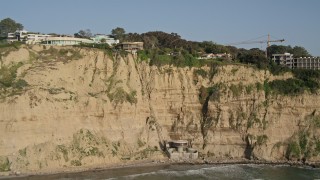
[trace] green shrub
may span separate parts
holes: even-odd
[[[265,80],[263,86],[263,88],[265,92],[265,96],[268,97],[271,93],[271,88],[268,82],[268,80]]]
[[[199,100],[201,104],[204,104],[206,100],[208,97],[209,95],[210,97],[209,101],[210,100],[218,100],[220,96],[220,84],[216,84],[212,86],[207,88],[203,86],[201,86],[200,90],[199,88],[200,93],[199,94]]]
[[[79,50],[70,50],[72,51],[68,51],[72,54],[69,58],[68,56],[68,59],[75,60],[81,59],[83,57],[80,52]]]
[[[217,63],[211,62],[213,63],[210,63],[209,78],[210,80],[217,74],[219,70],[218,69],[219,65],[215,64]]]
[[[18,79],[18,81],[14,83],[13,87],[19,89],[23,89],[23,88],[28,86],[29,85],[26,81],[22,79]]]
[[[126,100],[127,96],[127,94],[124,90],[123,88],[118,87],[114,93],[109,97],[111,101],[116,103],[117,104],[122,103]]]
[[[139,148],[143,147],[143,146],[147,143],[143,142],[139,137],[137,143]]]
[[[25,157],[26,157],[27,153],[27,149],[25,148],[21,149],[19,151],[20,156]]]
[[[111,49],[105,49],[105,54],[107,54],[109,58],[111,58],[113,61],[113,50]]]
[[[270,87],[270,91],[271,90],[276,93],[286,95],[297,95],[301,94],[305,91],[308,91],[312,93],[316,93],[320,87],[320,82],[319,84],[320,78],[320,71],[318,70],[297,69],[296,69],[292,71],[294,75],[295,78],[291,78],[284,80],[275,80],[271,82],[267,82]]]
[[[307,89],[306,85],[305,85],[304,81],[297,79],[290,78],[286,80],[275,80],[271,82],[267,83],[264,84],[267,85],[271,88],[269,89],[277,93],[285,95],[295,95],[303,93],[305,89]]]
[[[6,157],[0,156],[0,172],[10,171],[10,167],[11,163],[9,161],[8,157]]]
[[[206,99],[208,95],[207,87],[206,89],[204,86],[200,86],[202,87],[198,90],[200,91],[199,96],[199,100],[201,104],[204,104]]]
[[[165,52],[168,50],[158,49],[150,49],[145,51],[145,55],[142,51],[140,55],[142,57],[146,56],[150,58],[150,65],[160,66],[167,65],[173,65],[177,67],[197,67],[200,65],[200,61],[186,50],[181,50],[177,51],[171,50],[172,53]]]
[[[313,123],[315,127],[320,128],[320,116],[314,116],[313,118],[312,116]]]
[[[137,52],[138,59],[141,61],[145,61],[149,59],[148,55],[147,55],[146,51],[142,50],[141,50]]]
[[[238,68],[233,68],[231,71],[231,72],[234,76],[235,74],[238,70]]]
[[[254,86],[251,84],[245,87],[247,95],[248,94],[250,94],[253,90]]]
[[[18,41],[16,42],[10,43],[6,43],[0,44],[0,48],[5,48],[12,47],[16,49],[20,49],[19,48],[22,44],[23,43]]]
[[[172,57],[168,55],[164,55],[157,54],[153,55],[150,59],[151,59],[149,64],[152,66],[153,65],[157,66],[170,65],[172,61]]]
[[[135,104],[137,103],[136,92],[137,91],[132,91],[129,93],[126,92],[123,88],[119,87],[112,93],[109,93],[107,94],[110,100],[111,101],[115,103],[117,106],[117,104],[121,104],[125,101],[129,102],[131,104]]]
[[[271,61],[270,60],[270,64],[268,68],[270,72],[274,75],[279,75],[283,74],[287,72],[291,72],[291,69],[285,66],[279,65],[278,66],[275,62]]]
[[[40,53],[43,54],[49,55],[47,54],[55,55],[59,53],[58,49],[54,48],[55,47],[50,46],[50,48],[42,50]]]
[[[53,59],[64,60],[77,60],[83,57],[81,55],[79,50],[75,49],[61,49],[59,50],[51,46],[49,49],[45,49],[40,52],[39,52],[42,59],[45,60]],[[68,53],[70,53],[69,57],[68,54]]]
[[[305,151],[307,148],[308,141],[308,137],[307,133],[303,132],[300,132],[299,135],[299,142],[300,148],[302,152],[306,152]]]
[[[198,67],[199,65],[199,59],[198,59],[194,57],[190,54],[189,53],[185,53],[183,54],[184,62],[185,62],[183,66],[183,67],[187,66],[192,67]]]
[[[117,52],[119,53],[121,57],[127,57],[129,53],[128,52],[124,50],[121,50]]]
[[[242,94],[244,87],[242,83],[240,83],[237,85],[232,84],[230,87],[230,89],[234,97],[238,97]]]
[[[197,69],[193,71],[194,75],[196,76],[200,76],[204,78],[206,78],[208,75],[207,71],[206,71],[202,69]]]
[[[10,66],[2,66],[0,70],[0,86],[10,87],[12,86],[14,82],[16,77],[17,69],[23,65],[23,64],[24,63],[20,62],[16,64],[9,67]]]
[[[320,140],[318,140],[314,143],[316,144],[315,151],[318,153],[316,154],[320,154]]]
[[[72,166],[81,166],[82,164],[80,160],[72,160],[71,163]]]
[[[247,128],[252,128],[255,123],[260,123],[260,119],[258,118],[256,113],[254,111],[253,114],[252,112],[248,118],[247,124]]]
[[[6,87],[10,87],[12,84],[14,80],[16,75],[11,71],[10,70],[8,67],[4,66],[0,69],[0,84],[1,84]]]
[[[126,98],[127,102],[129,102],[131,104],[136,104],[137,103],[136,92],[137,91],[132,91],[129,93],[127,93]]]
[[[257,81],[256,86],[257,91],[263,90],[263,86],[259,81],[258,83]]]
[[[287,150],[286,154],[288,159],[291,159],[292,157],[295,158],[300,158],[301,151],[300,148],[299,144],[296,142],[292,142],[288,144]]]
[[[59,51],[59,55],[62,56],[66,56],[67,55],[69,51],[66,49],[60,49]]]
[[[64,145],[57,145],[57,147],[56,147],[58,152],[60,152],[64,155],[63,156],[66,163],[69,159],[68,156],[68,151],[66,146]]]
[[[97,147],[91,147],[87,153],[86,152],[86,156],[96,156],[100,157],[103,156],[103,153],[100,151],[99,150]]]
[[[320,71],[318,70],[299,69],[294,69],[296,70],[293,70],[293,73],[296,78],[302,80],[304,83],[305,88],[309,90],[312,93],[316,93],[317,91],[320,87],[319,80],[320,82]]]
[[[320,71],[318,70],[301,69],[300,69],[295,69],[291,72],[293,72],[294,76],[295,77],[302,80],[306,80],[315,79],[319,80],[320,78]]]
[[[266,143],[268,139],[267,135],[260,135],[262,136],[257,136],[257,145],[261,145],[266,144]]]

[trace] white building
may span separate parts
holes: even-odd
[[[48,37],[50,37],[50,35],[37,33],[31,33],[25,30],[17,30],[16,32],[12,33],[8,33],[7,37],[7,41],[11,42],[18,41],[25,41],[27,45],[28,44],[35,44],[39,43],[43,40]]]
[[[106,43],[110,45],[110,46],[116,44],[120,43],[119,42],[119,40],[116,40],[108,35],[100,34],[96,34],[95,36],[91,38],[94,42],[94,43],[98,43],[98,44],[102,43]]]
[[[47,45],[56,45],[60,46],[73,45],[77,45],[81,43],[94,43],[94,41],[90,39],[81,38],[69,37],[46,37],[43,41],[42,39],[42,44]]]
[[[293,56],[294,55],[289,53],[286,53],[282,54],[274,54],[272,55],[272,59],[275,63],[279,65],[283,65],[288,67],[292,69],[309,69],[320,70],[320,58],[318,57],[298,57],[294,58]]]
[[[272,54],[272,62],[273,60],[276,64],[281,65],[285,65],[291,68],[292,68],[293,54],[287,53],[283,53],[285,54]]]
[[[12,42],[17,41],[21,41],[26,38],[28,31],[24,30],[18,30],[12,33],[8,33],[7,36],[7,41]]]
[[[7,40],[8,42],[12,42],[17,41],[17,37],[16,37],[15,33],[8,33],[7,36]]]
[[[27,34],[27,37],[26,44],[37,44],[41,43],[41,42],[49,37],[51,37],[51,35],[43,34]]]
[[[24,30],[17,30],[15,33],[15,34],[19,41],[21,41],[27,37],[27,35],[28,31]]]
[[[296,57],[298,58],[294,58],[292,64],[292,68],[297,69],[295,68],[303,69],[307,69],[320,70],[320,57]]]

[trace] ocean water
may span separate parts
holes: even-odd
[[[172,179],[191,180],[202,179],[233,180],[237,179],[242,180],[254,179],[273,180],[291,180],[316,179],[320,179],[320,169],[305,167],[293,167],[281,165],[271,166],[273,165],[249,165],[244,165],[172,165],[137,167],[131,167],[103,170],[82,172],[78,173],[62,174],[23,177],[23,179],[36,180],[40,179],[51,180],[56,179],[63,180],[80,179],[78,180],[113,179],[152,180],[161,180]]]

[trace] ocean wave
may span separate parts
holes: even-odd
[[[312,177],[317,179],[320,175],[319,171],[310,171],[310,169],[298,169],[293,167],[287,166],[283,166],[279,167],[270,165],[258,165],[244,164],[242,165],[206,165],[184,166],[170,166],[169,168],[165,169],[148,172],[134,174],[122,176],[114,179],[156,179],[219,179],[253,179],[257,180],[286,178],[291,176],[298,177],[303,179]]]
[[[153,172],[135,174],[131,175],[123,176],[120,178],[129,179],[140,179],[144,177],[150,177],[148,178],[155,177],[162,177],[173,178],[192,177],[208,179],[215,179],[215,177],[224,176],[222,175],[232,178],[236,178],[240,176],[246,177],[248,177],[244,175],[246,174],[244,170],[237,165],[228,165],[224,166],[219,166],[203,167],[196,169],[176,170],[161,170]],[[215,176],[218,174],[220,176]]]

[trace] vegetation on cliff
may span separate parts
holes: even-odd
[[[320,140],[318,130],[320,127],[320,117],[315,110],[311,115],[306,116],[305,120],[304,121],[305,126],[300,126],[300,129],[289,139],[286,151],[286,158],[290,160],[300,160],[305,161],[310,159],[311,158],[320,154]]]
[[[320,87],[320,71],[316,70],[296,69],[292,71],[294,76],[294,78],[290,78],[285,80],[276,80],[269,82],[268,83],[268,87],[275,93],[286,95],[296,95],[304,93],[306,91],[312,93],[317,93]]]
[[[0,172],[10,171],[10,166],[11,162],[10,164],[8,157],[2,156],[0,156]]]

